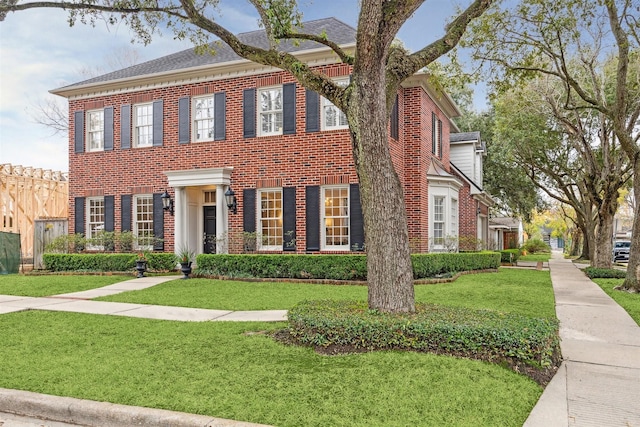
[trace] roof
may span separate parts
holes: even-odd
[[[474,131],[470,132],[452,133],[450,135],[450,143],[463,142],[471,142],[480,141],[480,131]]]
[[[518,229],[521,223],[520,219],[509,217],[495,217],[489,219],[489,225],[492,226],[498,225],[499,226],[507,227],[511,229]]]
[[[56,89],[55,91],[92,84],[139,77],[212,65],[222,64],[228,62],[244,60],[225,44],[218,41],[211,44],[215,50],[215,54],[197,54],[194,48],[188,49],[136,65]],[[328,38],[339,45],[355,43],[356,39],[356,30],[352,27],[335,18],[325,18],[303,23],[301,32],[319,35],[326,32]],[[282,40],[276,48],[280,51],[291,53],[327,47],[312,41],[300,41],[298,45],[289,40]],[[264,30],[259,30],[236,35],[242,42],[265,49],[269,49],[269,43]]]

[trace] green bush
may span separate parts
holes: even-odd
[[[516,262],[519,258],[521,255],[521,251],[518,249],[507,249],[500,252],[501,256],[501,262],[504,263]]]
[[[232,277],[288,278],[311,279],[346,280],[367,280],[366,255],[282,255],[278,254],[254,255],[199,254],[197,258],[198,272],[202,273]],[[412,254],[412,260],[415,279],[432,278],[464,271],[495,269],[500,266],[500,255],[495,252],[480,252],[478,253],[446,253]]]
[[[553,365],[559,354],[558,322],[554,319],[539,319],[487,310],[477,310],[422,304],[417,304],[416,313],[384,314],[369,309],[364,301],[342,301],[303,301],[288,312],[288,335],[296,342],[303,345],[325,347],[336,346],[343,349],[380,350],[409,350],[442,353],[477,359],[543,368]]]
[[[543,240],[534,238],[535,239],[530,239],[524,244],[522,249],[531,254],[535,253],[546,252],[550,252],[550,247]]]
[[[45,269],[56,272],[73,271],[124,272],[134,270],[136,265],[137,254],[130,253],[120,254],[108,254],[104,253],[86,254],[68,254],[46,253],[42,256]],[[147,257],[148,263],[146,268],[150,271],[164,272],[175,270],[175,257],[173,253],[148,253]]]
[[[592,279],[597,278],[626,278],[626,272],[621,270],[604,268],[587,267],[583,270],[587,277]]]

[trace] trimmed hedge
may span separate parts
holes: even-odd
[[[520,258],[521,254],[521,253],[520,249],[508,249],[500,251],[501,257],[501,262],[504,263],[508,263],[515,262]]]
[[[284,255],[276,254],[254,255],[201,254],[197,256],[198,273],[234,277],[281,278],[309,279],[350,280],[366,280],[367,273],[366,260],[366,255],[333,255],[329,254],[317,255]],[[482,252],[480,253],[448,253],[412,254],[412,260],[415,279],[431,278],[463,271],[497,269],[500,265],[500,254],[496,252]]]
[[[130,253],[112,254],[103,253],[89,254],[69,254],[45,253],[43,256],[43,262],[46,269],[54,272],[73,271],[92,271],[109,272],[107,271],[120,272],[134,270],[136,264],[137,254]],[[151,271],[170,271],[175,270],[176,264],[175,254],[171,253],[147,253],[147,268]]]
[[[477,310],[439,306],[428,304],[416,304],[416,313],[383,314],[377,311],[368,309],[365,301],[303,301],[288,312],[288,333],[292,340],[302,345],[330,348],[334,346],[349,350],[411,350],[453,355],[496,362],[506,361],[516,366],[523,364],[540,369],[552,366],[559,355],[558,321],[554,319],[539,319],[487,310]]]
[[[621,270],[616,269],[598,268],[589,266],[583,270],[586,275],[591,279],[596,278],[626,278],[626,272]]]

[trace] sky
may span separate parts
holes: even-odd
[[[51,129],[34,121],[40,105],[50,100],[66,102],[64,98],[49,94],[50,90],[87,79],[85,70],[103,70],[102,74],[115,69],[109,63],[122,52],[134,52],[138,64],[192,47],[189,42],[174,40],[173,35],[165,30],[162,37],[156,36],[149,45],[131,44],[131,31],[124,25],[115,27],[100,23],[93,27],[79,23],[72,27],[67,23],[68,13],[55,9],[34,9],[10,14],[0,24],[0,164],[5,163],[68,172],[68,135],[54,135]],[[471,1],[461,0],[428,0],[401,29],[399,37],[410,51],[415,51],[443,35],[445,22],[454,14],[456,4],[465,7]],[[359,0],[303,0],[299,2],[305,20],[335,17],[356,28]],[[245,0],[222,0],[220,23],[235,34],[259,29],[255,9]]]

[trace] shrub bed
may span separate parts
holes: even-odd
[[[586,275],[591,279],[598,278],[626,278],[626,272],[621,270],[616,269],[598,268],[593,267],[589,266],[583,270]]]
[[[98,271],[103,272],[107,271],[118,272],[134,270],[138,256],[139,255],[131,253],[111,254],[100,253],[92,254],[69,254],[45,253],[43,256],[43,262],[46,269],[54,272],[71,271]],[[174,270],[176,265],[175,256],[173,253],[146,253],[147,261],[147,267],[149,271],[170,271]]]
[[[282,255],[277,254],[259,255],[244,255],[202,254],[197,256],[198,273],[231,277],[287,278],[304,279],[357,280],[367,280],[366,255]],[[496,252],[484,252],[482,253],[448,253],[412,254],[412,260],[415,279],[428,278],[465,271],[496,269],[500,266],[500,254]]]
[[[487,310],[477,310],[422,304],[416,304],[416,313],[385,314],[367,309],[366,301],[303,301],[288,312],[289,327],[284,332],[295,343],[334,353],[354,351],[393,350],[408,350],[438,353],[507,364],[517,370],[532,368],[538,370],[548,370],[551,377],[560,357],[559,346],[558,323],[556,319],[539,319]]]
[[[519,259],[521,255],[521,251],[518,249],[508,249],[500,251],[501,257],[501,262],[504,263],[508,263],[515,262]]]

